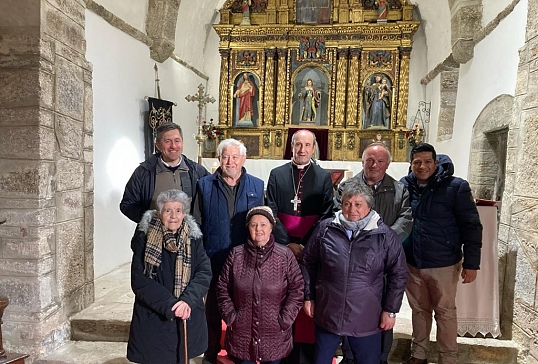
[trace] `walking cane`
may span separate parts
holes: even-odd
[[[185,364],[189,364],[188,350],[187,337],[187,321],[185,318],[183,321],[183,328],[184,346],[184,362]]]

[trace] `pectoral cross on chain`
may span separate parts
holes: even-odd
[[[298,199],[298,197],[296,194],[294,198],[295,199],[290,200],[291,204],[292,202],[294,206],[294,208],[293,208],[296,213],[298,209],[298,205],[302,202],[300,201],[302,200]]]

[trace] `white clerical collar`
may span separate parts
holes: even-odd
[[[296,164],[293,160],[292,163],[292,164],[298,168],[299,169],[303,169],[308,166],[309,166],[311,162],[310,160],[307,164],[301,165]]]
[[[167,167],[172,168],[177,167],[181,164],[182,160],[182,155],[181,155],[179,160],[177,164],[173,165],[170,164],[166,162],[162,159],[162,155],[161,157],[161,160],[163,164]]]

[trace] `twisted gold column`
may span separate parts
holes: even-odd
[[[221,56],[220,82],[219,93],[219,125],[224,126],[231,126],[233,121],[228,119],[228,106],[229,76],[229,63],[230,49],[220,49],[219,52]]]
[[[275,57],[275,49],[267,49],[266,52],[265,86],[264,101],[264,112],[263,125],[274,125],[275,121],[275,113],[274,94],[275,92],[274,87],[275,67],[274,69]]]
[[[409,75],[410,59],[411,47],[400,47],[400,63],[399,76],[399,90],[397,110],[398,110],[397,119],[394,128],[402,127],[406,127],[407,121],[408,98],[409,88]]]
[[[359,105],[359,83],[360,61],[361,49],[354,48],[350,52],[350,62],[348,84],[347,109],[346,127],[358,127],[359,123],[358,110],[360,110]]]
[[[343,127],[345,120],[346,92],[347,81],[348,75],[348,49],[338,49],[337,72],[337,83],[336,100],[334,126],[337,127]]]
[[[278,49],[278,62],[277,86],[276,119],[276,125],[285,125],[285,119],[286,93],[286,61],[287,49]]]

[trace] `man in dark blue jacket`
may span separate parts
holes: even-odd
[[[210,259],[213,276],[206,300],[206,313],[208,328],[208,348],[204,355],[203,364],[214,364],[220,350],[221,330],[221,317],[218,310],[216,294],[216,284],[225,261],[232,248],[245,243],[248,236],[248,230],[246,226],[246,214],[250,208],[264,205],[264,184],[262,180],[247,173],[243,166],[246,160],[246,147],[239,141],[232,138],[221,141],[217,149],[220,166],[215,173],[200,179],[197,186],[198,191],[194,207],[194,215],[201,227],[205,250]]]
[[[409,190],[413,215],[413,227],[411,235],[404,245],[409,271],[409,279],[406,292],[411,309],[413,329],[411,350],[412,356],[405,364],[427,364],[426,355],[428,351],[433,311],[437,324],[438,364],[456,364],[457,354],[457,315],[455,301],[458,278],[461,274],[463,284],[475,281],[480,264],[482,237],[482,227],[468,182],[453,175],[454,167],[449,157],[445,155],[437,155],[433,146],[426,143],[420,143],[411,150],[411,173],[401,180]]]
[[[120,209],[122,213],[135,223],[139,223],[144,213],[148,210],[155,209],[156,198],[161,192],[173,189],[179,189],[186,193],[188,197],[193,198],[196,191],[197,180],[209,174],[206,169],[183,155],[183,134],[180,126],[174,123],[166,123],[157,127],[156,146],[160,152],[151,156],[136,168],[126,185],[123,197],[120,203]]]

